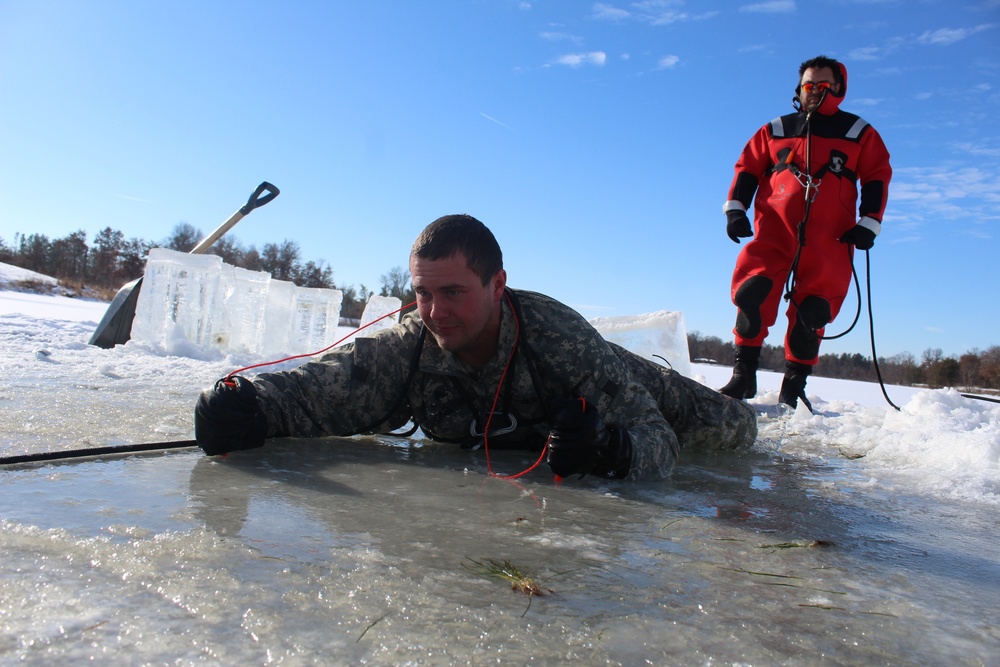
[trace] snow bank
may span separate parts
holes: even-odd
[[[36,272],[0,262],[0,286],[7,286],[23,282],[29,282],[56,286],[58,281],[55,278]]]

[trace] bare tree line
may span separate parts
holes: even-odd
[[[940,348],[926,349],[919,361],[909,352],[878,358],[879,371],[885,383],[898,385],[1000,390],[1000,346],[992,346],[984,351],[974,349],[957,357],[945,356]],[[860,354],[822,354],[815,371],[816,375],[834,378],[876,382],[878,378],[872,359]],[[735,350],[733,343],[714,336],[705,336],[697,332],[687,334],[691,360],[730,365],[733,361]],[[761,350],[760,369],[782,372],[784,363],[784,348],[765,344]]]
[[[142,276],[149,250],[155,246],[188,253],[204,235],[190,224],[181,222],[175,227],[170,236],[157,243],[138,238],[126,239],[123,233],[108,227],[97,233],[88,245],[86,231],[78,230],[63,238],[51,239],[44,234],[16,235],[10,246],[0,237],[0,261],[54,277],[67,287],[89,288],[102,296],[112,294],[125,283]],[[335,289],[343,291],[342,316],[348,318],[360,318],[365,305],[374,292],[363,285],[336,285],[332,267],[323,261],[303,261],[299,244],[288,240],[278,243],[267,243],[259,251],[255,246],[245,247],[234,237],[228,236],[218,240],[208,252],[219,256],[228,264],[250,270],[267,272],[275,279],[293,282],[298,286]],[[381,276],[381,295],[399,297],[405,304],[413,301],[408,272],[399,266]]]

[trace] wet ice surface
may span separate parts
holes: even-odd
[[[353,664],[535,663],[626,664],[991,664],[1000,642],[994,614],[1000,599],[1000,575],[994,545],[998,519],[959,502],[931,504],[919,497],[858,498],[837,488],[838,470],[783,461],[764,454],[689,456],[671,482],[628,486],[587,479],[554,484],[545,474],[511,482],[486,476],[481,458],[447,447],[381,439],[285,441],[215,461],[190,451],[18,467],[2,471],[4,575],[0,581],[1,658],[26,664],[109,659],[154,664],[298,664],[314,662]],[[507,560],[553,593],[529,599],[501,580],[468,570],[469,560]],[[508,454],[493,457],[494,469],[522,470],[530,461]]]
[[[0,467],[0,664],[417,664],[670,664],[993,665],[1000,654],[999,605],[1000,408],[947,391],[921,392],[890,387],[900,413],[859,394],[872,387],[812,378],[808,390],[818,413],[782,414],[775,404],[779,375],[760,373],[760,436],[753,452],[710,456],[686,453],[671,480],[653,484],[607,483],[588,478],[557,485],[539,470],[515,483],[488,477],[482,453],[392,438],[277,442],[217,462],[194,450]],[[176,346],[170,354],[134,342],[106,351],[86,344],[105,308],[86,315],[86,302],[63,300],[58,318],[29,313],[42,297],[6,292],[0,302],[0,362],[0,456],[192,438],[192,407],[199,390],[233,369],[261,360]],[[509,583],[468,570],[470,559],[508,561],[554,593],[533,599],[512,591]],[[493,470],[510,473],[525,469],[530,461],[508,453],[494,455]],[[729,375],[725,368],[696,366],[708,385],[719,386]]]

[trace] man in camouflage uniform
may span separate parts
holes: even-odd
[[[757,433],[754,409],[606,341],[578,312],[542,294],[507,288],[501,251],[493,235],[481,222],[465,214],[440,217],[420,234],[411,251],[410,270],[418,308],[397,325],[338,348],[294,370],[221,380],[201,395],[195,410],[196,438],[208,455],[263,445],[267,437],[315,437],[390,432],[412,421],[429,437],[467,446],[540,451],[548,445],[547,463],[556,475],[593,474],[611,478],[660,479],[670,475],[682,447],[731,449],[752,444]]]

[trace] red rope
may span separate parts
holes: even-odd
[[[386,314],[371,322],[357,329],[328,346],[316,352],[295,355],[276,360],[264,362],[244,367],[231,372],[223,379],[228,383],[233,376],[246,371],[258,368],[309,357],[318,356],[339,345],[361,331],[389,317],[391,317],[412,306],[416,305],[416,300],[396,310]]]
[[[508,480],[516,479],[525,475],[537,468],[545,458],[550,440],[547,439],[538,459],[529,467],[519,473],[511,475],[500,475],[493,471],[489,452],[488,437],[490,425],[498,403],[501,391],[509,369],[513,361],[520,336],[520,324],[515,310],[509,296],[504,295],[510,303],[515,325],[515,341],[501,376],[493,401],[483,434],[485,456],[489,475],[498,478]]]

